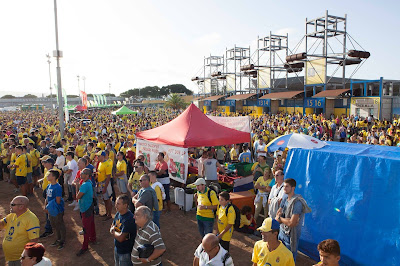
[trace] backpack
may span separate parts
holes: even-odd
[[[230,252],[227,252],[222,258],[222,262],[224,266],[225,266],[226,261],[232,256],[228,253]],[[204,249],[202,245],[201,248],[200,253],[203,253],[204,251]]]
[[[234,208],[235,214],[236,215],[235,218],[234,229],[237,230],[240,226],[241,215],[240,210],[237,206],[231,203],[228,203],[228,204],[225,210],[225,215],[228,216],[228,211],[231,206]]]

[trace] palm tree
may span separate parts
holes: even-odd
[[[169,95],[165,104],[166,107],[169,107],[173,109],[182,109],[184,108],[189,104],[185,102],[178,94],[173,93]]]

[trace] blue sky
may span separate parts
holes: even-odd
[[[78,94],[77,75],[86,77],[86,92],[91,93],[107,93],[111,82],[111,92],[118,94],[129,89],[151,85],[161,86],[176,83],[181,83],[196,91],[196,85],[189,80],[202,67],[204,55],[222,55],[226,48],[231,48],[235,45],[247,47],[254,44],[257,36],[266,36],[270,31],[278,33],[289,32],[289,46],[293,48],[305,34],[305,20],[322,16],[328,9],[330,14],[339,16],[348,15],[348,33],[367,50],[371,52],[371,56],[353,78],[377,79],[381,76],[390,79],[400,79],[397,63],[399,56],[397,54],[398,32],[400,21],[398,17],[399,1],[231,1],[190,1],[171,0],[167,1],[105,0],[59,0],[59,20],[60,48],[65,54],[61,62],[62,72],[62,82],[68,94]],[[0,96],[9,93],[21,95],[28,93],[41,94],[49,94],[49,75],[45,54],[55,50],[53,4],[52,0],[42,1],[20,0],[18,1],[3,1],[0,6],[0,19],[2,40],[0,44],[0,70],[2,74],[0,81]],[[53,59],[52,68],[52,84],[56,79],[55,63]],[[79,86],[83,88],[82,79]]]

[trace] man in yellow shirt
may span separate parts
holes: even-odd
[[[230,196],[228,192],[224,191],[219,194],[219,206],[217,210],[218,237],[220,240],[220,244],[223,248],[229,252],[229,244],[232,237],[236,216],[235,210],[233,206],[229,204]]]
[[[331,239],[327,239],[320,242],[317,247],[320,257],[320,262],[314,265],[315,266],[321,265],[328,266],[339,266],[340,256],[340,247],[339,243],[335,240]]]
[[[165,200],[165,192],[163,186],[160,182],[157,181],[157,173],[154,171],[149,171],[149,176],[151,184],[151,187],[155,190],[158,202],[158,210],[155,210],[153,207],[153,221],[160,229],[160,225],[159,221],[162,209],[163,209],[163,200]]]
[[[112,190],[111,186],[112,170],[113,166],[111,162],[108,158],[107,153],[109,151],[101,151],[97,153],[99,163],[97,175],[98,185],[98,192],[102,194],[100,196],[104,201],[106,210],[106,214],[100,217],[105,217],[104,222],[112,218],[111,214],[112,206],[111,200]]]
[[[17,183],[21,188],[21,193],[25,196],[27,196],[27,180],[26,175],[27,177],[28,160],[25,154],[23,154],[23,147],[19,145],[15,148],[17,158],[11,168],[15,168],[15,174]]]
[[[24,196],[17,196],[10,202],[11,213],[4,218],[0,220],[0,229],[5,229],[4,239],[2,245],[6,261],[8,261],[9,265],[20,265],[20,257],[26,243],[31,242],[35,242],[39,236],[40,227],[39,220],[34,213],[31,212],[28,208],[29,199]]]
[[[257,230],[261,231],[262,239],[256,242],[254,246],[252,257],[253,266],[272,265],[276,265],[293,266],[295,265],[292,252],[287,249],[283,243],[278,240],[278,236],[280,228],[280,224],[275,220],[271,218],[266,218],[261,226]]]
[[[214,211],[216,210],[219,203],[215,191],[211,190],[206,185],[206,181],[202,178],[198,178],[194,184],[196,185],[197,192],[195,195],[195,201],[197,201],[197,209],[196,216],[198,227],[199,232],[202,237],[209,233],[212,233],[213,229],[214,219]]]
[[[31,157],[32,166],[33,172],[33,185],[36,185],[37,181],[41,174],[40,169],[39,162],[40,156],[40,152],[34,148],[34,144],[33,143],[29,143],[28,146],[29,153]]]

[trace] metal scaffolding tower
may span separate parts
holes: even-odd
[[[255,68],[258,69],[258,80],[257,89],[266,89],[287,88],[287,84],[288,72],[291,71],[287,69],[284,59],[288,56],[288,35],[285,36],[273,34],[270,32],[268,36],[264,37],[257,37],[257,55],[256,64]],[[284,80],[281,76],[282,72],[284,75]],[[276,80],[281,77],[279,81]]]
[[[234,46],[234,48],[226,49],[225,56],[225,70],[224,74],[226,79],[226,93],[231,93],[235,94],[238,93],[247,92],[253,88],[254,86],[252,82],[252,74],[250,74],[241,70],[243,66],[250,65],[250,47],[248,48],[238,47]]]

